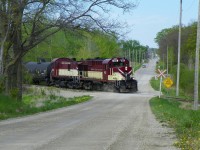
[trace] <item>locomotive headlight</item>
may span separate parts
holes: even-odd
[[[128,68],[126,66],[125,68],[126,72]]]

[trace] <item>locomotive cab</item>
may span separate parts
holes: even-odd
[[[109,60],[105,60],[103,63],[103,64],[108,67],[105,67],[104,76],[104,80],[108,80],[108,82],[110,82],[114,83],[115,88],[119,91],[124,91],[122,92],[131,91],[137,91],[137,81],[133,78],[131,77],[132,73],[132,67],[130,67],[129,61],[127,59],[123,58],[113,58]]]

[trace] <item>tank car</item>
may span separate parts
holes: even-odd
[[[47,75],[47,68],[50,64],[50,62],[29,62],[25,64],[25,67],[27,70],[32,76],[32,80],[34,84],[38,84],[43,81],[46,81]]]

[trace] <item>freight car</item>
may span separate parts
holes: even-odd
[[[35,84],[40,84],[40,82],[46,81],[46,78],[47,68],[50,64],[50,62],[29,62],[25,64],[25,66],[27,70],[30,74],[32,77],[34,85]]]
[[[50,85],[56,85],[61,87],[86,89],[87,90],[92,90],[101,89],[99,90],[107,89],[111,89],[115,91],[122,92],[135,92],[138,90],[137,85],[137,81],[131,76],[132,74],[132,66],[131,68],[128,59],[122,58],[100,59],[93,59],[78,61],[72,60],[74,59],[64,58],[57,58],[52,61],[46,68],[45,79],[47,84]]]

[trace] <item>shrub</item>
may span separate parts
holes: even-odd
[[[25,70],[24,69],[22,74],[24,75],[22,75],[23,79],[23,83],[26,84],[32,84],[33,78],[33,76],[27,71]]]
[[[41,88],[41,95],[44,96],[46,95],[45,89]]]
[[[183,64],[181,64],[180,67],[180,88],[184,90],[184,92],[188,93],[189,94],[193,94],[194,84],[194,70],[189,70],[187,66]],[[177,65],[175,65],[172,69],[172,74],[175,80],[177,77]],[[176,82],[176,81],[177,80],[173,81]],[[176,84],[175,82],[174,84]]]
[[[17,98],[19,90],[18,88],[14,88],[10,90],[10,96],[15,99]]]

